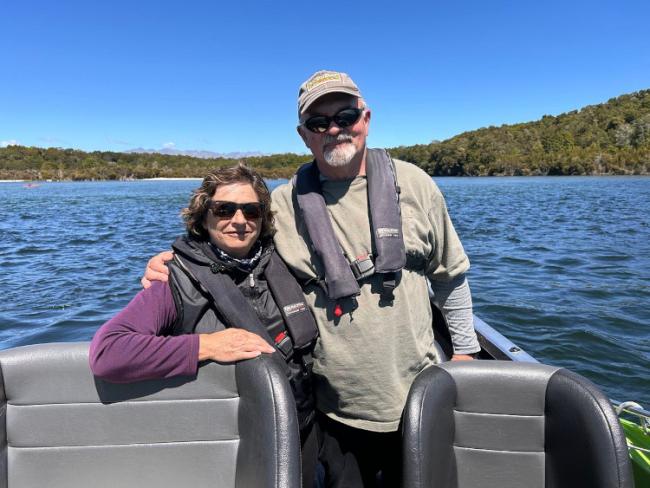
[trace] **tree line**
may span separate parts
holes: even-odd
[[[171,178],[202,177],[211,169],[235,164],[240,160],[224,158],[201,158],[178,155],[166,155],[154,153],[128,153],[103,151],[87,152],[71,149],[28,147],[12,145],[5,148],[0,148],[0,179],[53,180],[57,181],[68,180],[122,180],[165,177]],[[266,178],[289,178],[300,165],[310,160],[311,156],[292,154],[275,154],[277,155],[248,157],[242,161],[254,167]]]
[[[591,106],[556,116],[545,116],[533,122],[484,128],[464,133],[444,141],[390,149],[391,156],[415,163],[433,176],[534,175],[557,175],[650,174],[650,89],[614,98],[605,103]],[[53,180],[117,180],[159,177],[202,177],[212,168],[235,164],[238,160],[222,158],[205,159],[188,156],[151,153],[129,153],[102,151],[88,152],[73,149],[9,146],[0,149],[0,179]],[[265,178],[290,178],[300,165],[310,160],[312,156],[287,153],[243,158],[245,162],[258,170]]]
[[[612,99],[602,104],[589,106],[557,116],[544,116],[540,121],[495,127],[489,127],[463,133],[442,142],[393,148],[390,153],[395,157],[415,163],[433,176],[534,175],[557,175],[650,174],[650,90],[645,90]]]

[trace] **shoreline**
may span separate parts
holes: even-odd
[[[202,181],[203,177],[151,177],[153,178],[105,179],[71,180],[73,179],[54,180],[50,179],[45,180],[29,179],[0,179],[0,184],[5,183],[21,183],[32,184],[55,183],[73,183],[96,182],[132,182],[155,181]],[[469,176],[467,175],[459,176],[433,176],[430,178],[439,179],[453,178],[472,179],[510,178],[514,179],[537,178],[621,178],[650,177],[650,173],[632,174],[620,174],[605,173],[601,174],[569,175],[492,175]],[[265,180],[288,180],[292,178],[280,177],[270,178],[264,177]]]
[[[201,180],[204,178],[198,177],[155,177],[151,178],[144,178],[131,180],[134,181],[180,181],[197,180]]]

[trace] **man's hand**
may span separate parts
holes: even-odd
[[[463,354],[454,354],[451,359],[451,361],[462,361],[473,360],[475,359],[473,355]]]
[[[150,288],[152,281],[158,281],[167,282],[168,280],[169,270],[165,263],[165,262],[173,259],[173,251],[163,251],[149,260],[146,267],[144,276],[141,279],[141,283],[144,289]]]
[[[210,359],[221,362],[230,362],[253,358],[258,356],[262,353],[272,353],[276,350],[261,337],[255,334],[242,329],[230,328],[223,331],[199,335],[199,353],[198,360],[201,361]]]

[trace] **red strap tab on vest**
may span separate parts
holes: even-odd
[[[278,333],[274,340],[275,344],[279,344],[286,336],[287,335],[286,331],[281,331],[283,332]]]

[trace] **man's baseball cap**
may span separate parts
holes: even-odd
[[[325,95],[331,93],[343,93],[357,97],[361,97],[361,93],[352,79],[346,73],[324,70],[315,73],[302,84],[299,89],[298,106],[298,114],[300,118],[316,100]]]

